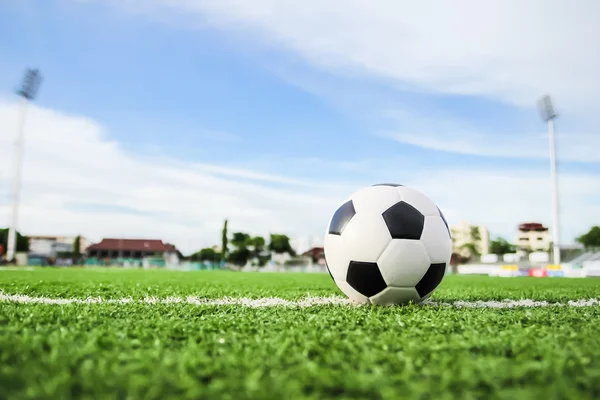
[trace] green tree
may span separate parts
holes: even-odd
[[[196,253],[191,257],[194,257],[194,260],[205,261],[213,261],[213,262],[219,259],[221,255],[221,254],[215,251],[214,248],[203,248]]]
[[[472,226],[470,230],[470,234],[471,240],[472,241],[476,243],[480,241],[481,239],[481,234],[478,226]]]
[[[217,251],[211,247],[206,247],[208,248],[203,248],[196,252],[191,255],[187,258],[193,261],[210,261],[215,262],[221,259],[221,253]]]
[[[230,252],[229,251],[228,260],[228,261],[235,265],[242,267],[243,266],[247,264],[249,259],[250,259],[250,250],[247,248],[237,248]]]
[[[250,242],[251,238],[249,234],[241,232],[234,232],[231,239],[231,243],[236,249],[242,248],[246,248],[251,244]]]
[[[474,256],[476,257],[481,255],[478,246],[474,243],[470,242],[462,245],[461,248],[467,250],[469,257],[473,257]]]
[[[234,247],[233,251],[229,252],[228,261],[235,265],[240,266],[246,265],[252,254],[249,248],[251,245],[251,238],[248,234],[241,232],[235,232],[232,236],[231,243]]]
[[[490,241],[490,253],[500,255],[514,253],[517,251],[516,246],[510,243],[502,237],[496,238],[498,239]]]
[[[260,267],[265,266],[270,258],[270,256],[262,254],[265,252],[266,243],[265,239],[261,236],[257,236],[250,238],[249,243],[252,249],[251,252],[251,258],[256,259]]]
[[[600,226],[592,226],[588,232],[576,238],[576,241],[584,246],[586,249],[591,248],[600,248]]]
[[[17,230],[16,245],[16,252],[29,252],[29,237],[21,235]],[[9,229],[0,229],[0,244],[4,250],[4,253],[6,253],[8,240]]]
[[[74,256],[79,257],[81,254],[80,250],[81,236],[79,235],[77,235],[73,243],[73,251],[72,251]]]
[[[264,251],[266,243],[265,239],[261,236],[255,236],[250,239],[250,244],[253,248],[254,249],[254,253],[257,254],[261,252],[262,251]]]
[[[465,250],[468,254],[467,260],[473,257],[479,257],[481,254],[479,244],[481,240],[481,234],[478,226],[472,226],[469,233],[470,241],[460,246],[460,250]],[[453,242],[454,244],[454,239]]]
[[[224,224],[222,231],[221,250],[221,261],[225,261],[227,259],[228,251],[228,242],[227,229],[228,221],[229,220],[225,219]]]
[[[268,248],[271,251],[278,254],[287,253],[291,256],[295,256],[296,254],[295,250],[291,246],[290,242],[290,238],[286,235],[280,234],[270,234],[270,242]]]

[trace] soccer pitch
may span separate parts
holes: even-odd
[[[329,398],[393,399],[408,398],[591,399],[600,396],[600,302],[600,279],[496,278],[469,276],[447,276],[427,304],[400,307],[350,306],[327,274],[206,272],[180,272],[156,270],[93,269],[44,269],[22,271],[0,270],[0,386],[3,398],[137,398],[149,399],[182,398],[272,399]]]

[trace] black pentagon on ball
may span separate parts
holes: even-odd
[[[338,208],[334,214],[331,221],[328,231],[331,234],[337,235],[341,235],[341,234],[348,223],[354,216],[356,213],[351,199]]]
[[[439,214],[445,225],[447,229],[449,237],[451,238],[451,233],[447,222],[441,210],[438,207],[438,210]]]
[[[427,271],[421,280],[417,284],[415,287],[418,293],[421,298],[425,296],[430,293],[437,288],[441,282],[445,274],[446,268],[446,263],[435,263],[431,264]]]
[[[373,186],[386,186],[397,187],[404,186],[400,184],[390,183],[382,183],[378,184],[371,185]]]
[[[356,291],[366,297],[370,297],[375,295],[386,289],[387,285],[381,273],[377,264],[372,262],[365,262],[351,261],[349,265],[346,278],[346,282]]]
[[[382,215],[384,220],[393,239],[408,239],[419,240],[423,230],[425,218],[418,210],[409,204],[403,201],[401,201],[388,208]]]

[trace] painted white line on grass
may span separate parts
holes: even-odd
[[[177,304],[181,303],[186,304],[212,306],[237,305],[256,308],[280,306],[291,307],[307,307],[321,305],[351,305],[353,304],[349,299],[336,296],[326,297],[308,297],[298,300],[290,300],[274,297],[260,298],[256,299],[250,298],[236,298],[232,297],[214,298],[205,298],[196,296],[159,298],[155,297],[146,297],[142,299],[123,298],[117,299],[106,299],[99,297],[75,298],[60,298],[36,297],[20,294],[6,294],[0,291],[0,302],[6,302],[28,304],[50,304],[55,305],[78,304]]]
[[[123,298],[117,299],[106,299],[99,297],[75,298],[63,298],[35,297],[22,294],[6,294],[0,291],[0,302],[28,304],[44,304],[57,305],[80,304],[187,304],[209,306],[237,305],[247,307],[256,308],[280,306],[287,307],[307,307],[323,305],[339,305],[356,306],[350,299],[337,296],[323,297],[307,297],[297,300],[288,300],[275,297],[257,298],[259,299],[226,297],[220,298],[205,298],[196,296],[159,298],[155,297],[146,297],[142,299]],[[508,299],[500,301],[490,300],[443,302],[428,300],[422,303],[423,306],[439,306],[461,308],[512,308],[523,307],[527,308],[550,307],[583,307],[600,306],[600,299],[587,299],[573,300],[566,302],[551,302],[526,299],[514,300]]]
[[[434,302],[436,301],[425,302],[424,304],[438,305],[443,306],[452,306],[458,308],[509,308],[524,307],[528,308],[543,307],[587,307],[600,305],[600,300],[592,298],[592,299],[569,300],[567,303],[557,302],[538,301],[528,299],[512,300],[508,299],[500,301],[490,300],[492,301],[456,301],[451,303],[445,302]]]

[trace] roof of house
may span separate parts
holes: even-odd
[[[543,224],[536,222],[526,222],[528,223],[523,223],[519,225],[518,229],[521,231],[547,231],[548,229],[549,228],[543,226]]]
[[[152,239],[117,239],[107,238],[98,243],[92,245],[88,247],[88,250],[115,250],[132,251],[155,252],[176,252],[177,250],[175,246],[171,244],[162,242],[162,240]]]
[[[324,253],[324,247],[314,247],[310,249],[301,254],[304,256],[313,255],[318,255],[322,253]]]

